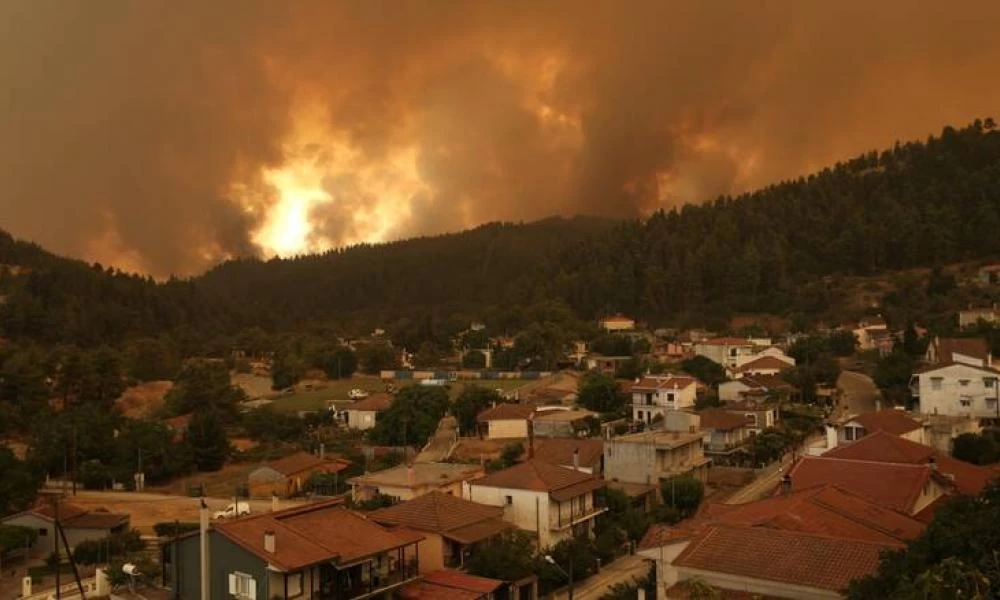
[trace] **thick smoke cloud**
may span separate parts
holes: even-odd
[[[660,207],[705,200],[808,172],[839,159],[996,112],[1000,95],[999,3],[992,0],[961,2],[679,2],[636,0],[631,2],[529,1],[464,2],[215,0],[211,2],[146,1],[0,0],[0,226],[58,251],[162,275],[196,272],[225,257],[261,252],[259,234],[280,199],[273,174],[300,168],[313,173],[326,198],[311,212],[313,247],[448,231],[496,219],[532,219],[554,214],[641,215]]]

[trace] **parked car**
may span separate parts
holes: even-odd
[[[214,512],[214,519],[225,519],[234,518],[252,513],[248,502],[238,502],[236,503],[230,503],[225,509]]]
[[[354,388],[349,391],[348,395],[350,399],[362,399],[367,397],[368,393],[364,390],[358,388]]]

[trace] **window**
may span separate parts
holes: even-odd
[[[942,382],[943,378],[939,377],[931,377],[931,386],[932,390],[942,390]]]
[[[963,407],[970,407],[972,403],[972,401],[971,397],[965,396],[964,396],[960,398],[960,405]]]
[[[961,379],[960,381],[959,379],[960,386],[965,387],[967,387],[968,386],[970,381],[967,379]]]
[[[39,537],[46,537],[48,534],[48,530],[45,528],[39,528],[38,533]]]
[[[730,357],[737,357],[738,353],[738,349],[736,348],[731,348],[729,352]]]
[[[293,598],[299,596],[303,593],[303,573],[300,572],[287,576],[287,598]]]
[[[668,393],[667,396],[667,401],[672,403],[675,399],[675,395],[672,393]]]
[[[508,505],[512,505],[513,501],[513,499],[511,495],[505,495],[505,504]]]
[[[996,379],[994,378],[985,378],[984,381],[984,386],[989,389],[993,389],[996,383]]]
[[[239,572],[229,573],[229,593],[234,597],[243,600],[256,600],[256,582],[250,575]]]

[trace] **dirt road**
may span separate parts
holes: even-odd
[[[421,452],[416,456],[415,461],[420,463],[435,462],[439,462],[443,461],[447,458],[452,446],[457,441],[457,423],[455,418],[450,416],[445,416],[441,420],[433,437]]]
[[[837,381],[837,387],[842,391],[840,403],[841,410],[847,414],[858,414],[868,412],[873,412],[877,410],[877,404],[882,398],[881,393],[871,378],[861,373],[844,370]]]

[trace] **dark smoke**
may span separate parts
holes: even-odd
[[[326,114],[322,127],[355,155],[350,171],[331,174],[323,183],[334,200],[313,215],[315,237],[336,244],[363,238],[372,226],[364,211],[379,199],[371,181],[393,185],[398,173],[386,165],[403,149],[411,149],[422,186],[407,190],[409,215],[385,233],[389,238],[444,231],[497,219],[532,219],[562,212],[632,216],[684,202],[701,201],[807,172],[841,158],[991,114],[1000,101],[1000,39],[995,34],[1000,2],[812,2],[524,1],[466,2],[214,0],[210,2],[166,0],[0,0],[0,226],[55,250],[159,274],[196,272],[221,258],[258,252],[252,238],[274,196],[261,179],[262,169],[279,167],[296,151],[289,143],[305,105]]]

